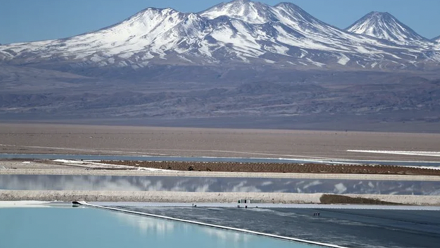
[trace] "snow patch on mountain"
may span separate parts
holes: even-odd
[[[339,59],[337,63],[338,63],[342,65],[346,65],[350,60],[351,59],[346,56],[347,55],[341,54],[341,57]]]
[[[438,37],[433,39],[434,41],[435,43],[436,41],[436,49],[440,51],[440,36],[438,36]]]

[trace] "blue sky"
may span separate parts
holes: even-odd
[[[197,12],[202,11],[223,1],[215,0],[90,0],[0,0],[0,43],[5,44],[9,43],[51,39],[64,38],[99,29],[119,22],[148,7],[155,7],[159,8],[170,7],[183,12]],[[440,0],[259,0],[272,6],[283,1],[293,2],[314,16],[323,21],[340,28],[345,28],[371,11],[385,11],[392,14],[423,36],[430,38],[440,35]]]

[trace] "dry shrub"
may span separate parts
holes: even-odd
[[[223,162],[189,162],[167,161],[160,162],[142,161],[102,161],[111,164],[124,165],[162,169],[168,169],[186,171],[190,170],[199,171],[237,172],[267,172],[290,173],[318,173],[341,174],[387,174],[410,175],[425,175],[440,176],[440,170],[424,168],[418,168],[387,165],[351,165],[317,164],[311,163],[305,164],[283,163],[245,163]]]
[[[378,199],[374,199],[359,197],[352,197],[340,195],[333,195],[325,194],[321,196],[320,200],[321,204],[353,204],[374,205],[401,205],[401,204],[390,202],[382,201]]]

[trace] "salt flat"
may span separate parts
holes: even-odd
[[[63,191],[45,190],[41,191],[37,190],[33,191],[9,190],[0,190],[0,201],[63,201],[67,202],[74,201],[103,202],[168,202],[193,203],[233,203],[240,199],[246,199],[257,200],[262,203],[285,204],[320,204],[322,194],[271,193],[251,192],[182,192],[160,191],[143,191],[139,192],[129,191]],[[389,195],[367,194],[358,195],[354,194],[348,194],[345,196],[354,197],[359,197],[409,205],[440,206],[440,198],[436,196],[400,195]]]

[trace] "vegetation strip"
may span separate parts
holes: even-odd
[[[352,204],[373,205],[405,205],[400,203],[384,201],[378,199],[374,199],[362,197],[353,197],[341,195],[325,194],[323,194],[320,198],[321,205],[322,204]]]
[[[195,221],[176,218],[165,216],[146,213],[128,210],[118,208],[108,207],[97,205],[90,204],[86,202],[75,202],[80,204],[80,205],[103,209],[131,214],[140,215],[168,220],[175,221],[203,226],[226,230],[236,231],[251,234],[269,237],[286,240],[304,243],[321,246],[325,247],[342,248],[346,247],[336,245],[318,242],[289,237],[253,231],[249,230],[230,227],[212,224]]]
[[[374,174],[397,175],[419,175],[440,176],[440,170],[436,169],[388,165],[357,165],[345,164],[341,165],[337,164],[323,164],[307,163],[303,164],[291,163],[247,163],[225,162],[188,162],[166,161],[159,162],[149,161],[101,161],[102,163],[118,165],[122,165],[138,167],[184,171],[205,171],[228,172],[266,172],[289,173],[316,173],[339,174]]]

